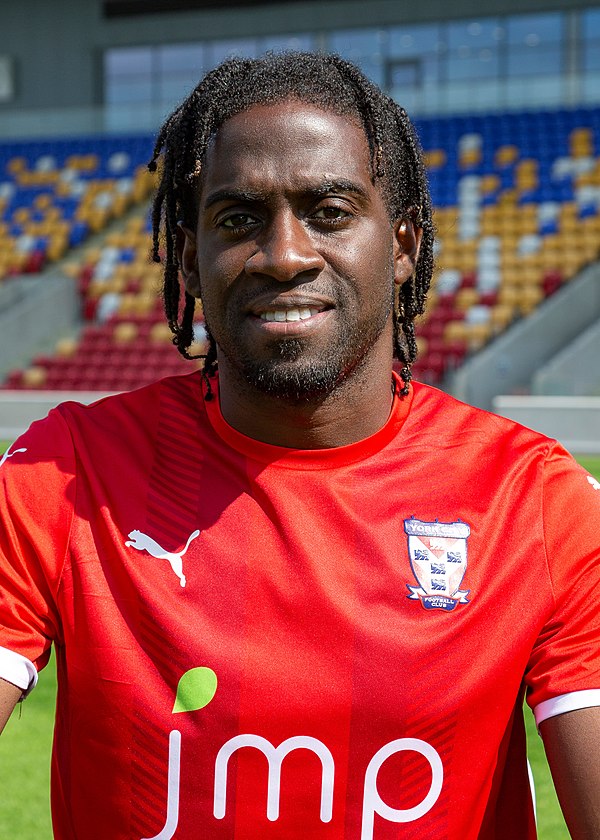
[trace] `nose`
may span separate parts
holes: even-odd
[[[266,224],[257,240],[257,250],[246,260],[245,269],[248,274],[267,276],[281,282],[289,282],[304,274],[316,275],[325,267],[325,260],[315,247],[309,232],[301,220],[292,211],[280,213]]]

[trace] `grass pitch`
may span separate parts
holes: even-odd
[[[39,683],[32,695],[13,714],[0,740],[0,823],[2,837],[18,837],[24,840],[51,840],[52,836],[49,803],[49,772],[53,722],[56,696],[56,682],[54,660],[41,673]],[[560,810],[545,757],[541,739],[537,733],[532,713],[526,706],[525,713],[528,742],[528,752],[536,787],[538,832],[540,840],[569,840],[569,835]],[[600,457],[580,457],[578,462],[600,481]],[[10,442],[0,442],[0,453],[4,452]]]

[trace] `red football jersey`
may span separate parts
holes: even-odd
[[[407,398],[396,397],[388,423],[371,438],[338,449],[298,451],[253,441],[225,424],[216,401],[204,402],[198,372],[85,406],[65,403],[12,445],[0,467],[0,674],[26,688],[32,664],[43,667],[53,642],[57,650],[59,693],[52,771],[52,813],[58,840],[197,840],[351,840],[535,838],[521,708],[524,687],[539,719],[600,702],[600,614],[592,594],[600,584],[600,493],[597,486],[556,442],[415,382]]]

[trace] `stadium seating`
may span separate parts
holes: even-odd
[[[111,138],[101,137],[81,139],[76,141],[62,140],[0,144],[0,281],[8,276],[27,273],[39,273],[47,263],[60,259],[68,250],[81,244],[90,234],[100,231],[112,219],[121,217],[128,207],[146,199],[152,186],[152,179],[143,164],[150,157],[150,139],[145,136]]]
[[[519,318],[526,317],[588,263],[598,259],[600,236],[600,109],[569,110],[421,120],[417,123],[430,175],[437,231],[437,270],[427,314],[417,325],[420,354],[415,369],[416,377],[435,384]],[[191,368],[173,348],[159,300],[161,266],[149,262],[150,240],[144,208],[64,267],[79,285],[85,322],[79,342],[61,343],[53,356],[35,358],[27,371],[11,373],[4,387],[118,390],[134,387],[159,376]],[[0,168],[6,171],[8,179],[0,184],[1,235],[10,240],[12,257],[4,264],[4,274],[39,270],[48,259],[56,259],[133,205],[144,207],[151,181],[141,164],[149,157],[150,137],[88,140],[70,144],[30,144],[7,153],[0,148]],[[202,313],[198,314],[196,353],[202,349]]]
[[[438,269],[434,290],[434,304],[419,327],[423,347],[414,372],[420,378],[436,384],[469,353],[475,352],[519,318],[525,317],[586,265],[598,258],[600,235],[600,109],[568,110],[423,120],[418,126],[429,169],[436,216]]]

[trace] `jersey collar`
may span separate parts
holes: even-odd
[[[391,412],[384,426],[371,436],[351,444],[335,448],[302,450],[283,447],[261,442],[243,434],[229,425],[224,419],[221,412],[218,397],[218,379],[213,385],[214,400],[204,401],[205,411],[211,426],[216,435],[230,447],[246,457],[259,462],[272,464],[282,468],[303,470],[320,469],[330,469],[364,460],[383,450],[396,436],[400,431],[408,414],[413,396],[412,386],[408,395],[404,397],[399,394],[403,382],[393,373],[395,389]],[[203,380],[202,385],[204,395],[206,395],[206,385]]]

